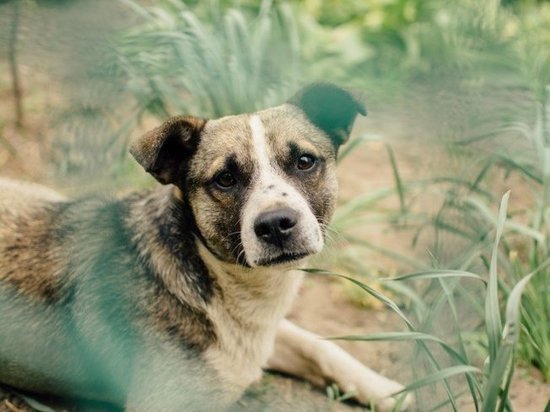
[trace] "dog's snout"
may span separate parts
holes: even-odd
[[[276,210],[262,213],[257,218],[254,224],[254,230],[257,237],[268,243],[278,246],[282,246],[284,241],[289,238],[298,221],[298,213],[292,209],[288,208],[284,208]]]

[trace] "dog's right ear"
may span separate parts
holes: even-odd
[[[206,123],[205,119],[189,116],[177,116],[171,118],[158,127],[146,133],[131,144],[130,152],[141,166],[161,183],[166,184],[178,182],[185,168],[185,161],[194,153],[200,139],[200,135]]]
[[[357,94],[330,83],[323,82],[321,83],[314,83],[307,86],[294,95],[288,102],[289,103],[300,108],[313,124],[323,131],[329,136],[336,151],[343,144],[349,139],[352,127],[357,114],[368,115],[362,97]]]

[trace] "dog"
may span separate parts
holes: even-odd
[[[348,138],[357,115],[367,115],[363,103],[353,93],[332,84],[320,83],[307,86],[283,105],[256,112],[211,120],[190,116],[176,116],[132,142],[130,152],[139,164],[163,185],[117,199],[88,198],[70,200],[45,187],[6,180],[0,182],[0,382],[29,391],[105,401],[132,411],[206,411],[223,409],[235,402],[249,385],[260,378],[263,367],[301,377],[319,386],[334,382],[344,391],[352,391],[359,402],[375,405],[377,411],[390,411],[399,403],[392,395],[404,387],[370,370],[335,344],[298,327],[285,318],[302,280],[302,271],[308,258],[322,249],[327,224],[335,208],[337,188],[335,170],[337,153]],[[408,397],[398,406],[403,409],[411,402]]]

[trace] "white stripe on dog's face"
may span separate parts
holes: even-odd
[[[323,245],[323,238],[320,226],[304,196],[290,183],[287,177],[277,164],[271,146],[267,140],[264,125],[258,115],[252,115],[249,122],[251,131],[255,162],[257,166],[249,190],[249,194],[241,215],[241,237],[246,260],[251,267],[268,264],[278,261],[286,255],[305,256],[319,252]],[[266,212],[276,212],[280,210],[292,211],[296,213],[297,222],[288,241],[282,246],[277,246],[264,241],[257,234],[254,229],[258,218]]]
[[[256,115],[252,115],[250,118],[250,125],[252,136],[253,147],[257,162],[258,162],[258,168],[260,175],[264,174],[269,171],[271,167],[268,154],[266,141],[265,136],[265,130],[260,117]]]

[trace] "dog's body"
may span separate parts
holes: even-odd
[[[103,400],[125,406],[128,410],[213,410],[237,400],[245,388],[260,377],[263,366],[300,376],[320,385],[334,380],[344,390],[355,390],[360,401],[376,403],[378,410],[389,410],[396,402],[390,395],[402,386],[370,371],[332,343],[324,341],[284,320],[301,281],[304,259],[322,248],[324,227],[334,209],[336,192],[335,161],[338,146],[346,139],[356,114],[365,110],[349,93],[330,85],[315,85],[295,97],[290,103],[260,112],[207,121],[190,117],[174,118],[135,142],[131,151],[141,165],[166,186],[120,199],[87,199],[72,201],[39,186],[0,180],[0,382],[28,390]]]

